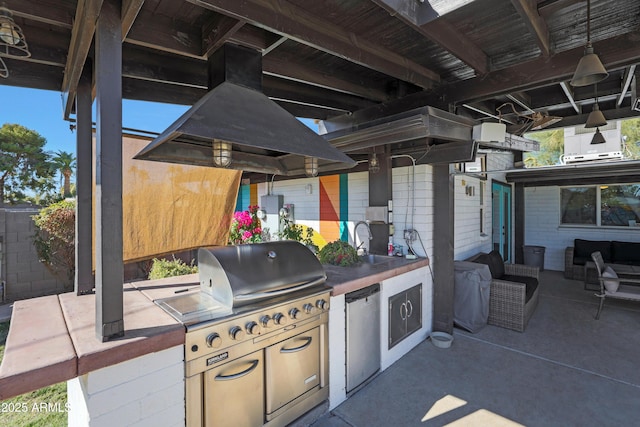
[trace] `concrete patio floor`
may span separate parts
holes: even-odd
[[[564,279],[560,271],[541,272],[541,284],[539,305],[524,334],[490,325],[474,334],[454,328],[454,342],[449,349],[436,348],[429,340],[425,341],[331,412],[315,423],[312,427],[465,426],[619,426],[638,425],[640,418],[640,304],[621,301],[606,301],[600,320],[595,321],[598,301],[593,292],[584,290],[582,282]]]

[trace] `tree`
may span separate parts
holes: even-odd
[[[32,190],[38,192],[45,192],[53,188],[53,170],[47,154],[43,149],[47,140],[36,132],[17,124],[10,124],[6,123],[0,129],[0,205],[6,202],[15,203],[25,198],[25,190]]]
[[[538,141],[540,144],[540,151],[531,153],[525,153],[524,161],[527,168],[554,165],[559,164],[560,158],[564,153],[564,129],[554,129],[552,130],[542,131],[526,134],[524,137]]]
[[[621,133],[623,135],[624,143],[623,151],[625,156],[631,159],[640,159],[640,118],[632,118],[634,119],[622,120]]]
[[[58,151],[53,157],[52,161],[56,168],[61,174],[61,178],[64,182],[63,189],[63,196],[66,198],[71,196],[71,184],[70,180],[73,173],[73,169],[76,165],[76,159],[74,155],[70,153],[63,151]]]

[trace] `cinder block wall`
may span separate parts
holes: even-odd
[[[64,281],[55,277],[38,259],[32,238],[35,233],[36,228],[31,216],[38,213],[38,207],[0,207],[0,238],[2,242],[0,257],[1,263],[0,281],[4,282],[5,300],[12,301],[64,292]]]

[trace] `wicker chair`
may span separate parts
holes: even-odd
[[[600,316],[604,303],[605,298],[620,299],[625,300],[640,301],[640,275],[633,278],[627,277],[617,277],[617,273],[611,267],[606,265],[600,252],[596,250],[591,256],[595,264],[598,273],[598,277],[600,285],[600,293],[595,295],[600,299],[598,310],[595,319],[598,320]],[[625,285],[621,283],[630,283],[636,285]],[[622,274],[628,275],[631,273],[623,273]]]
[[[539,268],[535,266],[530,266],[518,264],[508,264],[502,263],[504,270],[504,275],[497,273],[492,267],[490,259],[492,255],[494,262],[498,256],[501,263],[502,259],[497,251],[490,254],[482,253],[468,259],[468,261],[488,264],[492,273],[492,279],[490,290],[490,300],[488,324],[502,327],[522,332],[526,329],[528,323],[538,304],[539,296],[538,284],[539,276]],[[535,289],[528,299],[526,293],[527,287],[526,278],[535,278]],[[519,276],[523,281],[517,280]]]

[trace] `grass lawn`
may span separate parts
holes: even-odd
[[[66,410],[67,398],[66,382],[63,382],[9,399],[0,402],[0,426],[10,426],[33,427],[37,426],[48,427],[67,426],[67,414]],[[9,322],[0,323],[0,362],[4,353],[4,348],[9,329]]]

